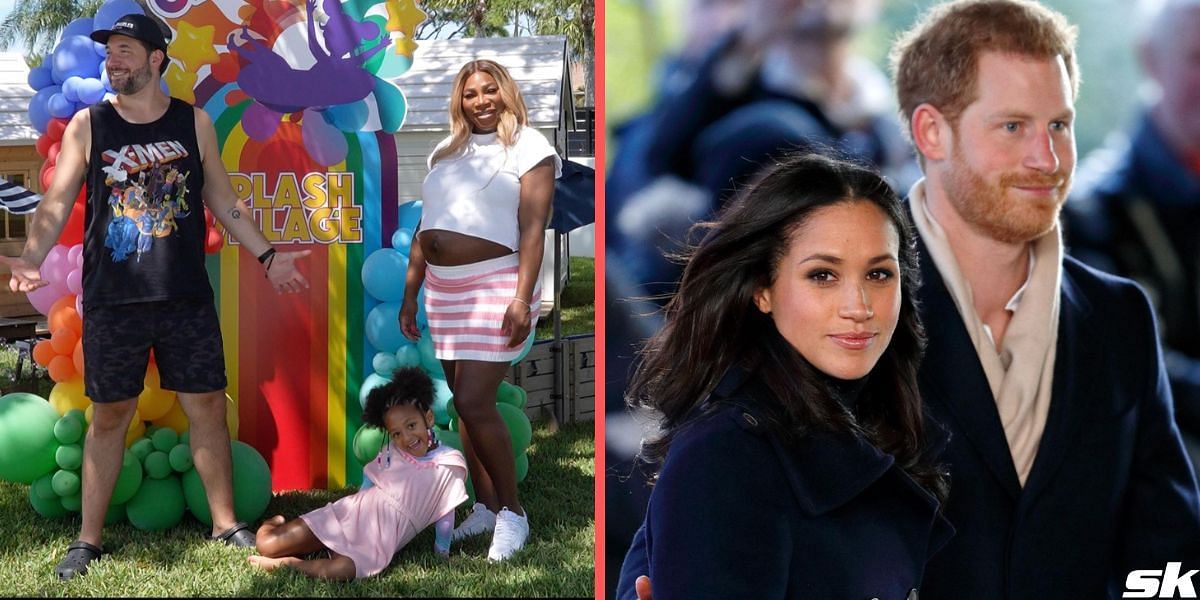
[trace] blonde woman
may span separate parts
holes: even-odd
[[[451,134],[432,151],[422,192],[422,220],[410,254],[405,298],[399,317],[402,333],[412,341],[420,338],[416,320],[418,287],[425,282],[425,306],[437,358],[441,360],[460,420],[460,431],[477,500],[471,513],[453,533],[452,540],[493,532],[488,560],[505,560],[524,545],[529,532],[528,519],[519,500],[511,442],[508,431],[495,406],[498,385],[537,324],[541,292],[540,274],[546,228],[556,179],[561,173],[561,160],[543,135],[528,126],[527,112],[520,91],[505,68],[490,60],[475,60],[464,65],[455,78],[449,104]]]

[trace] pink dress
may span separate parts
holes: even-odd
[[[466,500],[467,467],[463,453],[444,444],[420,460],[394,447],[390,453],[390,466],[386,460],[388,445],[364,468],[364,473],[375,485],[300,516],[320,541],[333,552],[353,559],[358,579],[379,573],[390,564],[394,554],[423,530]]]

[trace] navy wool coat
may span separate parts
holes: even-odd
[[[769,393],[755,378],[731,368],[710,398],[713,409],[676,435],[652,493],[644,527],[645,548],[656,600],[751,599],[793,598],[906,599],[920,586],[925,563],[953,534],[953,529],[937,512],[937,500],[907,476],[892,459],[862,439],[851,435],[810,434],[789,448],[766,429],[764,412],[758,406]],[[632,594],[630,578],[618,597]]]

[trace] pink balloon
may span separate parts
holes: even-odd
[[[77,268],[70,271],[67,277],[67,288],[71,294],[79,295],[82,294],[82,268]]]
[[[82,302],[82,293],[76,296],[75,306],[77,313],[82,317],[83,313]]]
[[[81,267],[82,265],[83,244],[76,244],[69,249],[67,256],[69,264],[75,267]]]
[[[242,116],[242,126],[248,137],[260,142],[265,142],[272,137],[280,125],[283,115],[266,107],[253,100]]]
[[[348,144],[344,135],[341,131],[326,121],[321,113],[312,109],[305,109],[302,124],[302,137],[305,149],[316,162],[326,167],[334,165],[344,160],[348,152]]]
[[[66,294],[57,289],[53,286],[48,285],[36,289],[27,293],[27,297],[32,306],[41,314],[48,316],[48,312],[56,301]]]
[[[42,277],[52,285],[56,285],[63,289],[66,289],[66,279],[72,266],[68,264],[68,251],[67,247],[60,244],[56,244],[47,255],[40,269]]]

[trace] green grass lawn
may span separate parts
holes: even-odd
[[[563,311],[562,315],[561,332],[563,337],[595,332],[595,270],[593,258],[579,257],[570,257],[570,280],[563,290],[561,299]],[[553,318],[548,314],[541,317],[535,330],[536,340],[553,339]]]
[[[591,597],[594,590],[595,523],[593,514],[594,464],[593,422],[583,422],[554,426],[535,422],[529,474],[519,489],[530,518],[531,536],[526,548],[504,564],[491,564],[486,561],[488,538],[484,535],[453,546],[448,563],[432,552],[433,530],[423,532],[399,553],[390,567],[378,576],[361,581],[336,583],[310,579],[286,569],[266,574],[245,562],[251,552],[201,540],[208,530],[188,514],[178,526],[166,532],[142,532],[126,522],[105,528],[105,546],[114,553],[94,565],[87,575],[65,583],[58,582],[52,570],[78,532],[79,516],[51,520],[40,517],[28,503],[29,485],[0,481],[0,596],[174,596],[439,597]],[[353,490],[291,492],[275,495],[263,518],[280,513],[291,518],[355,491]]]

